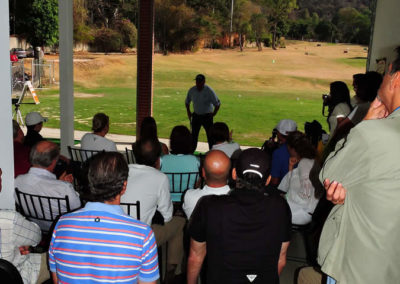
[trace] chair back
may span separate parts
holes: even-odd
[[[16,207],[17,211],[28,219],[33,221],[37,220],[49,222],[49,224],[55,221],[57,217],[67,212],[71,211],[70,207],[69,198],[66,194],[64,197],[52,197],[26,193],[22,192],[17,188],[15,188],[16,197],[17,197]],[[43,231],[44,235],[49,232]]]
[[[15,266],[10,262],[4,259],[0,259],[0,272],[1,282],[4,283],[23,284],[23,281],[21,276],[19,272]]]
[[[185,190],[190,188],[194,188],[197,181],[199,177],[199,172],[189,172],[175,173],[165,172],[169,179],[170,185],[171,198],[173,202],[181,202],[181,198],[182,194]]]
[[[137,219],[138,220],[140,220],[140,201],[135,202],[137,203],[128,203],[124,202],[120,203],[121,208],[123,209],[125,213]],[[134,208],[132,207],[136,207],[136,215],[137,216],[133,215]]]
[[[125,149],[126,159],[128,164],[135,164],[136,162],[136,160],[133,150],[126,148]]]
[[[83,149],[75,147],[68,146],[68,149],[71,160],[75,162],[84,162],[91,157],[102,151],[90,150]]]

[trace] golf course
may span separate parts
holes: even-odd
[[[272,130],[280,119],[289,118],[297,122],[301,131],[306,121],[318,120],[327,131],[326,118],[321,115],[322,103],[321,95],[329,92],[329,83],[339,80],[347,83],[353,96],[352,74],[365,72],[367,50],[364,46],[295,41],[288,41],[285,48],[274,50],[265,47],[260,53],[256,48],[246,48],[243,53],[238,50],[201,50],[193,53],[161,55],[157,53],[154,57],[154,83],[153,114],[158,124],[159,137],[168,138],[174,125],[182,124],[190,127],[184,104],[187,91],[193,85],[196,74],[201,73],[206,76],[206,83],[214,89],[221,101],[221,109],[213,121],[224,121],[233,131],[233,138],[238,144],[260,146],[270,136]],[[92,116],[98,112],[104,112],[110,116],[110,133],[135,135],[136,125],[136,68],[137,56],[133,54],[76,53],[74,57],[75,123],[75,130],[90,131]],[[38,90],[40,105],[22,105],[21,110],[23,116],[34,110],[50,118],[45,127],[59,128],[59,89],[57,83],[49,89]],[[57,55],[46,55],[47,60],[57,60]],[[203,128],[200,133],[200,141],[205,141],[205,134]],[[58,81],[58,62],[56,68],[56,81]]]

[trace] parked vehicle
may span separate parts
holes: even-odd
[[[26,50],[25,50],[21,48],[15,48],[11,49],[10,54],[12,54],[16,55],[19,59],[23,58],[32,57],[34,56],[34,52],[32,47],[31,47]]]

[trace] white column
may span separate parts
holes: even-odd
[[[2,177],[2,190],[0,194],[0,209],[13,208],[15,203],[13,198],[14,186],[14,168],[12,134],[12,117],[11,94],[10,64],[9,41],[9,8],[8,1],[0,1],[0,63],[0,84],[1,88],[0,103],[0,166],[3,172]]]
[[[72,146],[74,139],[74,101],[73,78],[73,0],[59,0],[59,29],[60,75],[60,119],[61,141],[61,154],[68,156],[67,146]]]

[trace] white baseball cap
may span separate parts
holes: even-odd
[[[288,119],[284,119],[280,121],[275,128],[283,135],[287,136],[289,133],[297,130],[297,125],[295,121]]]
[[[48,118],[47,117],[43,117],[39,112],[31,112],[26,115],[25,122],[26,125],[29,126],[35,125],[42,122],[47,122],[48,120]]]

